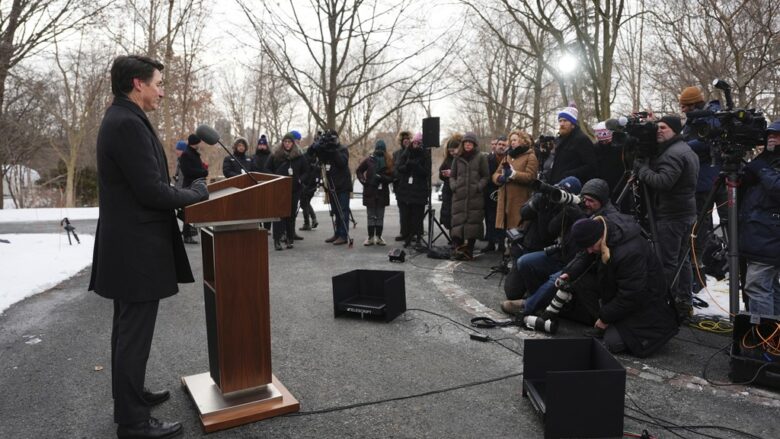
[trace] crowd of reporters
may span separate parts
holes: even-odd
[[[568,107],[558,112],[558,136],[541,136],[536,143],[523,129],[492,139],[489,152],[481,152],[477,134],[470,132],[452,134],[444,142],[445,157],[438,170],[441,196],[439,223],[450,232],[452,259],[468,261],[483,253],[497,250],[510,262],[502,310],[523,320],[529,328],[553,332],[561,315],[589,326],[588,334],[603,339],[612,352],[627,351],[638,356],[650,355],[672,337],[692,313],[693,296],[706,284],[701,252],[715,236],[711,214],[695,225],[696,214],[706,208],[705,199],[714,199],[724,222],[725,187],[708,196],[720,174],[721,159],[701,136],[676,114],[652,120],[655,139],[635,156],[613,140],[613,132],[604,121],[593,125],[594,143],[580,125],[577,108]],[[288,176],[294,178],[290,217],[272,224],[275,249],[292,248],[299,237],[293,228],[299,208],[304,216],[303,230],[317,229],[318,222],[310,203],[318,187],[323,186],[331,205],[334,233],[326,242],[339,246],[349,242],[351,177],[348,152],[334,131],[321,134],[305,151],[299,146],[300,134],[290,131],[272,151],[265,136],[259,137],[254,155],[248,156],[249,143],[243,138],[235,139],[232,156],[224,157],[223,174],[228,178],[250,170]],[[780,140],[780,120],[768,126],[762,152],[744,165],[743,198],[740,208],[740,254],[747,259],[746,306],[751,312],[773,316],[780,315],[780,196],[780,152],[774,151]],[[367,210],[367,236],[363,245],[387,245],[383,236],[385,211],[394,193],[398,208],[400,234],[394,238],[405,246],[423,245],[425,212],[431,189],[431,152],[422,145],[422,134],[401,131],[393,154],[383,140],[377,140],[368,156],[359,161],[355,177],[363,185],[363,202]],[[184,186],[208,173],[198,156],[198,139],[182,142],[177,177]],[[679,97],[681,113],[719,109],[717,100],[707,104],[699,87],[688,87]],[[696,241],[690,257],[686,251],[693,230]],[[716,125],[718,120],[712,117],[696,122]],[[189,227],[185,225],[185,242],[192,242]],[[475,250],[477,240],[487,241],[485,248]]]

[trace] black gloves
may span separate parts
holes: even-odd
[[[194,190],[199,196],[199,201],[207,200],[209,197],[208,188],[207,190],[206,182],[204,178],[200,178],[193,181],[190,187],[190,189]]]

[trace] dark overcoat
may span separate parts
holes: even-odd
[[[356,170],[356,176],[363,186],[363,205],[372,208],[387,206],[389,205],[389,189],[390,183],[394,181],[392,167],[385,166],[382,170],[377,170],[377,159],[372,155],[362,161]],[[385,157],[386,163],[390,155],[385,152]]]
[[[421,148],[416,148],[410,147],[403,150],[399,155],[398,161],[395,164],[395,173],[397,180],[395,188],[397,201],[413,205],[423,205],[427,204],[429,191],[428,186],[428,181],[431,171],[431,162],[428,152]]]
[[[463,153],[453,160],[450,179],[450,186],[453,192],[452,201],[452,207],[451,232],[452,236],[463,240],[474,239],[481,239],[484,235],[484,199],[483,192],[489,180],[489,174],[487,157],[474,150],[472,154]]]
[[[192,189],[177,189],[169,184],[168,164],[162,146],[152,126],[141,108],[126,98],[117,97],[105,113],[97,138],[97,158],[99,197],[99,212],[89,289],[106,298],[135,302],[155,300],[170,296],[178,292],[177,283],[185,283],[194,281],[173,209],[200,201],[200,195]]]

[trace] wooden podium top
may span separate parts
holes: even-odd
[[[252,172],[251,174],[259,183],[254,182],[248,174],[243,174],[213,183],[207,186],[209,191],[209,199],[192,205],[186,206],[184,210],[184,221],[197,227],[240,224],[256,222],[267,219],[289,217],[290,213],[292,190],[292,181],[291,177]]]

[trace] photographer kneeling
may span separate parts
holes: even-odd
[[[645,357],[656,351],[678,332],[674,309],[665,285],[662,268],[649,242],[641,236],[639,225],[628,215],[614,214],[607,217],[599,217],[578,220],[572,227],[572,237],[578,247],[585,250],[586,254],[595,264],[595,274],[598,284],[600,306],[593,336],[603,336],[606,347],[614,353],[627,351],[638,357]],[[575,284],[574,297],[578,294]]]
[[[780,284],[777,279],[780,271],[780,198],[780,120],[776,120],[767,129],[767,139],[765,150],[745,166],[745,175],[742,182],[745,192],[740,208],[739,221],[739,251],[741,256],[747,258],[745,292],[748,297],[748,309],[750,313],[771,316],[780,316]]]
[[[575,195],[580,192],[580,181],[575,177],[566,177],[553,187],[537,181],[532,184],[538,190],[532,199],[523,209],[524,217],[531,220],[526,229],[525,240],[531,242],[544,242],[546,247],[542,250],[526,252],[517,259],[516,270],[517,281],[513,281],[513,289],[505,291],[508,300],[501,303],[501,310],[508,314],[527,314],[534,311],[537,307],[544,307],[555,292],[554,287],[550,295],[539,292],[550,283],[551,274],[556,277],[561,268],[577,253],[569,237],[570,226],[585,214],[579,206],[579,198]],[[553,246],[547,237],[554,238],[556,242]],[[528,300],[521,298],[528,293]],[[546,207],[540,210],[537,204]]]

